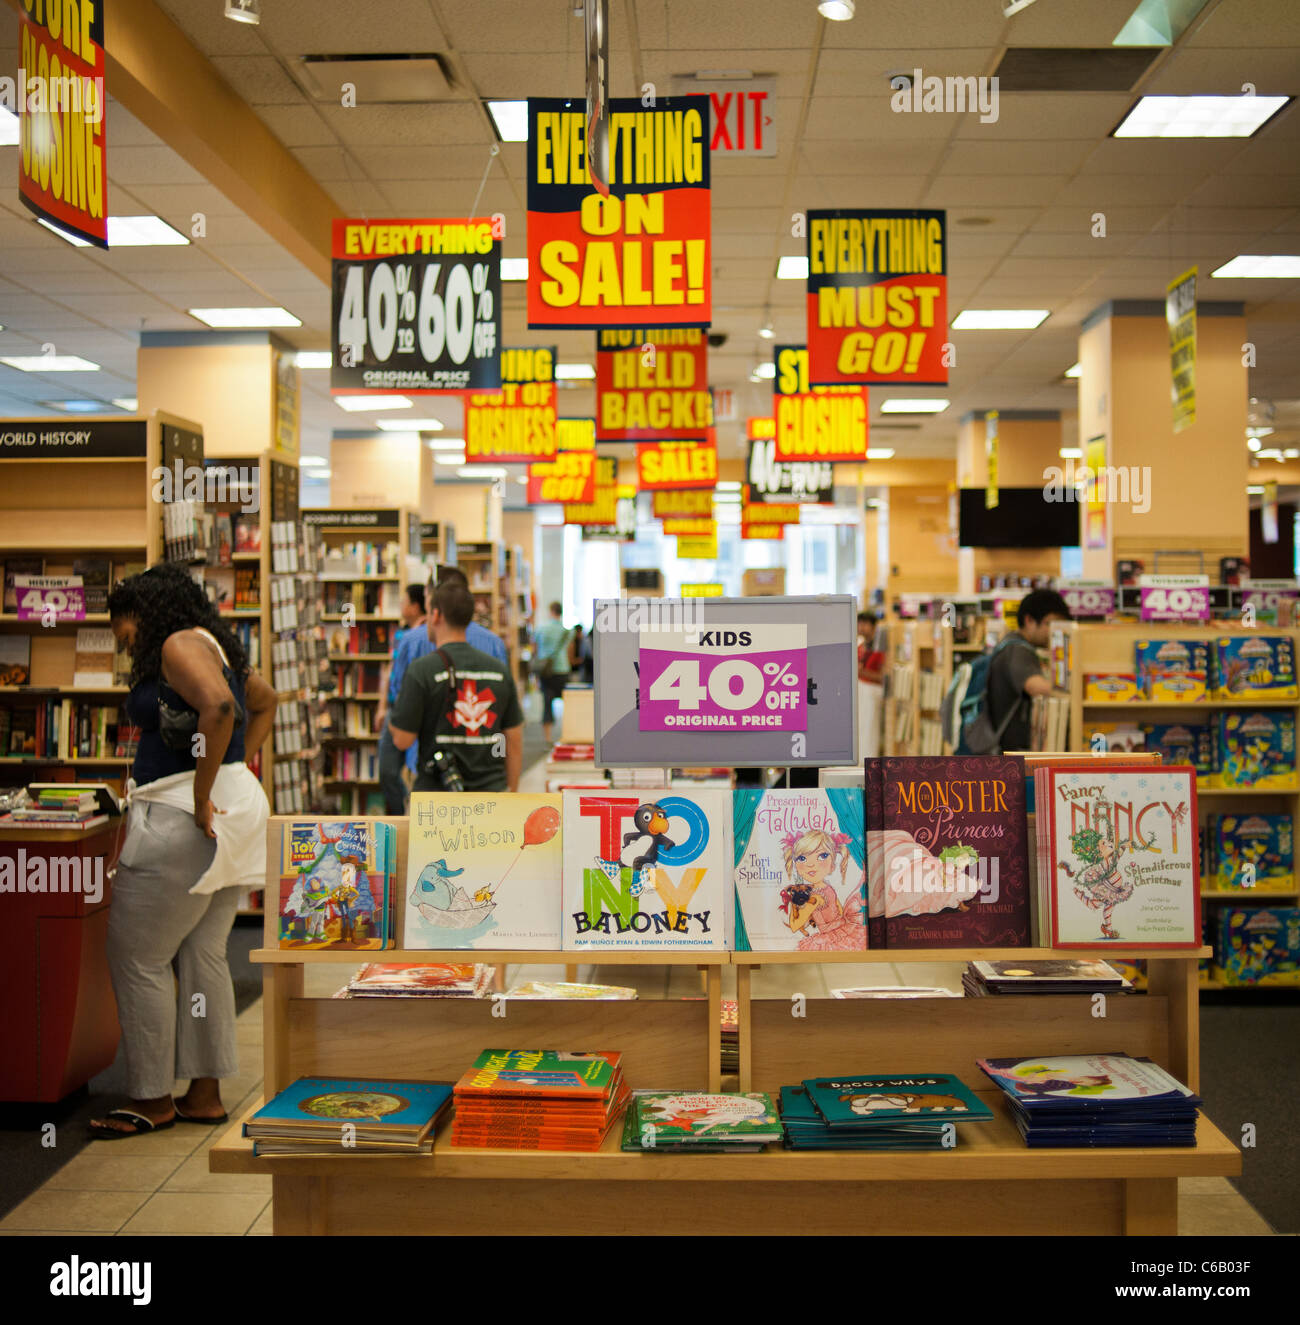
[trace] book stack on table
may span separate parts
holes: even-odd
[[[335,994],[336,998],[408,997],[427,998],[483,998],[490,988],[494,972],[493,967],[484,963],[462,964],[425,964],[369,963],[359,969],[346,986]]]
[[[781,1125],[770,1095],[763,1093],[724,1093],[637,1091],[625,1115],[621,1150],[654,1153],[752,1153],[781,1138]]]
[[[969,961],[961,979],[966,996],[973,997],[1009,994],[1115,993],[1130,992],[1134,986],[1120,972],[1103,960],[1052,959],[1031,961]]]

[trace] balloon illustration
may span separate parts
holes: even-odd
[[[493,888],[484,887],[475,894],[475,900],[480,902],[493,900],[528,846],[544,844],[552,839],[560,826],[560,814],[553,806],[542,806],[530,813],[524,824],[524,842],[515,858]]]

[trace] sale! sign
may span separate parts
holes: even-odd
[[[638,676],[641,690],[639,725],[640,731],[671,731],[689,729],[806,731],[807,725],[806,696],[808,672],[807,627],[793,622],[783,626],[748,624],[719,629],[673,631],[644,629],[640,632]]]
[[[527,463],[554,459],[557,453],[556,387],[554,377],[555,347],[535,347],[505,350],[501,354],[501,389],[497,392],[468,394],[465,401],[465,451],[467,464]]]
[[[747,471],[747,496],[750,504],[773,503],[781,504],[796,503],[820,504],[833,502],[833,470],[830,463],[821,461],[778,461],[775,457],[775,441],[750,441]]]
[[[415,394],[499,388],[501,384],[501,325],[500,240],[490,219],[333,221],[331,393],[336,394],[382,393]]]
[[[618,462],[615,458],[596,456],[592,495],[591,501],[564,503],[564,523],[588,526],[616,526],[618,513],[617,507],[619,486],[617,479]]]
[[[585,103],[566,99],[530,99],[527,174],[529,276],[527,286],[528,326],[535,328],[573,328],[708,326],[712,319],[711,294],[710,110],[707,96],[661,98],[649,110],[636,98],[609,101],[609,196],[596,192],[586,170]]]
[[[542,503],[589,503],[595,501],[596,471],[596,456],[594,452],[560,452],[554,461],[529,464],[527,476],[527,500],[530,505]]]
[[[652,492],[652,516],[658,519],[695,516],[712,518],[714,509],[713,489],[665,489]]]
[[[13,580],[16,599],[16,615],[18,621],[34,621],[46,625],[84,620],[86,615],[85,594],[82,576],[63,576],[57,577],[16,575]]]
[[[1140,621],[1208,621],[1211,614],[1210,595],[1207,576],[1144,575],[1139,578]]]
[[[838,462],[861,462],[866,460],[869,430],[866,387],[857,386],[809,387],[808,349],[801,346],[778,346],[775,353],[774,404],[775,426],[775,458],[779,460]]]
[[[807,212],[808,275],[806,301],[810,381],[816,384],[883,383],[940,386],[948,383],[947,339],[946,213],[939,211],[851,209]]]
[[[597,333],[596,374],[597,400],[597,438],[602,441],[689,439],[702,437],[713,423],[713,403],[707,383],[707,332],[697,328],[669,328],[653,330],[606,329]]]
[[[715,440],[711,438],[705,441],[642,442],[637,444],[638,489],[645,491],[660,489],[702,488],[714,489],[718,479],[718,460]]]

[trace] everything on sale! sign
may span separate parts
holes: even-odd
[[[863,462],[867,459],[868,429],[867,388],[858,386],[809,387],[808,352],[804,346],[787,346],[776,347],[774,388],[775,444],[774,458],[783,461]]]
[[[715,488],[718,480],[718,461],[716,444],[711,435],[708,440],[655,442],[642,442],[637,444],[638,489],[644,491],[653,491],[657,489]]]
[[[596,375],[597,399],[597,438],[603,442],[700,438],[713,423],[712,399],[707,380],[707,332],[698,328],[669,328],[652,330],[610,329],[597,332]]]
[[[946,251],[946,213],[939,211],[846,209],[807,212],[808,275],[806,300],[810,382],[821,385],[852,383],[905,383],[915,385],[947,385],[945,346],[948,340]]]
[[[467,394],[465,401],[465,451],[467,463],[527,463],[554,459],[557,453],[557,424],[554,370],[556,351],[554,347],[533,347],[503,350],[501,354],[501,388],[499,392]]]
[[[710,102],[706,96],[660,98],[651,109],[634,98],[609,101],[609,194],[603,197],[591,183],[586,168],[585,103],[577,100],[530,98],[527,154],[528,256],[527,310],[530,328],[571,328],[709,326],[711,318]]]

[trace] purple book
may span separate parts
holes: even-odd
[[[896,949],[1016,947],[1031,943],[1023,760],[1009,755],[867,759],[864,779],[869,913],[869,946]]]

